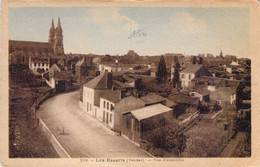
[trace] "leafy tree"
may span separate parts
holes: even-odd
[[[192,64],[196,64],[196,57],[194,56],[192,56],[191,59]]]
[[[138,54],[133,51],[135,50],[130,50],[126,55],[122,56],[122,57],[119,61],[126,64],[132,64],[136,63],[139,59],[139,55]]]
[[[149,139],[151,143],[152,143],[154,147],[163,149],[169,152],[173,152],[178,155],[179,155],[183,152],[186,147],[186,136],[179,134],[171,127],[166,127],[159,129],[156,133],[152,134]]]
[[[103,62],[111,62],[112,60],[111,56],[107,54],[108,55],[105,55],[102,59]]]
[[[160,83],[164,83],[167,79],[167,72],[166,65],[163,55],[162,55],[160,59],[160,60],[157,71],[156,76],[157,74],[157,82]]]
[[[248,66],[251,66],[251,61],[252,60],[248,59],[247,58],[246,63]]]

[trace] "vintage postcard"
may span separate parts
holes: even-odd
[[[259,84],[260,80],[259,41],[259,4],[258,0],[226,1],[200,1],[194,2],[170,1],[134,2],[84,1],[80,2],[66,1],[42,1],[38,0],[26,1],[2,1],[1,69],[1,166],[155,166],[260,166],[259,151]]]

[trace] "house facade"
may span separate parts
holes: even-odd
[[[195,78],[197,78],[201,76],[209,76],[211,75],[209,71],[202,65],[201,65],[193,64],[195,65],[190,65],[186,67],[186,68],[181,71],[180,70],[180,75],[181,87],[185,89],[186,88],[190,88],[192,86],[192,82],[191,81]]]
[[[87,80],[84,79],[89,75],[89,72],[93,66],[92,60],[93,62],[93,57],[91,56],[83,56],[75,65],[75,71],[76,79],[78,83],[83,83]]]
[[[118,84],[119,81],[114,81],[117,83],[114,83],[112,73],[106,72],[102,73],[98,76],[83,85],[83,110],[90,115],[106,125],[111,129],[115,131],[120,131],[120,127],[115,127],[120,124],[119,123],[119,117],[117,114],[125,110],[118,110],[116,106],[120,106],[121,102],[120,101],[124,98],[126,97],[127,91],[131,91],[130,86],[126,85],[128,87],[124,87],[125,84],[121,83],[122,84]]]

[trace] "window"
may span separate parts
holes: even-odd
[[[130,125],[130,118],[128,117],[126,117],[126,128],[129,129]]]
[[[107,110],[109,110],[109,102],[107,102]]]
[[[42,66],[44,66],[44,63],[42,63]]]
[[[89,103],[87,101],[87,113],[89,110]]]
[[[110,122],[112,122],[112,114],[110,114]]]
[[[106,108],[106,102],[104,100],[103,104],[103,108]]]
[[[139,132],[139,124],[136,124],[136,131]]]
[[[184,79],[185,78],[185,74],[182,74],[182,79]]]
[[[114,108],[112,104],[110,106],[110,111],[114,110]]]
[[[189,76],[189,79],[191,79],[191,73]]]
[[[34,66],[37,66],[37,63],[34,63]]]
[[[38,63],[38,66],[40,66],[40,63]]]
[[[48,71],[48,68],[46,68],[46,71]]]

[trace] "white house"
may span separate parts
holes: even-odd
[[[202,65],[192,64],[194,65],[190,65],[185,68],[181,71],[180,72],[180,79],[182,88],[187,88],[192,86],[191,81],[193,80],[191,79],[197,78],[201,76],[209,76],[211,75],[209,71]]]

